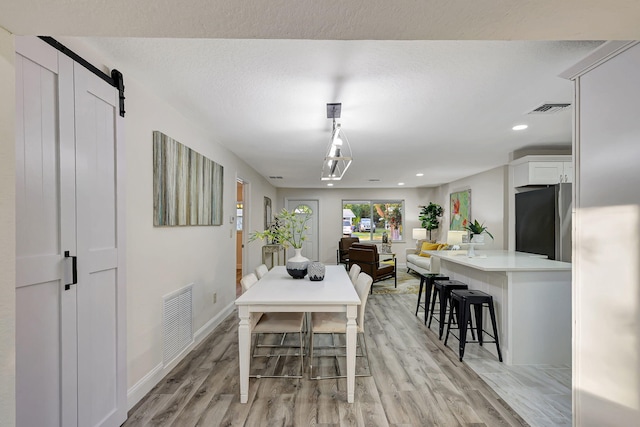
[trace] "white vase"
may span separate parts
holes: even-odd
[[[301,255],[302,248],[295,248],[295,255],[287,260],[286,265],[287,272],[295,279],[301,279],[305,277],[307,273],[307,269],[309,264],[309,259]]]
[[[484,235],[480,234],[474,234],[471,240],[472,243],[484,243]]]

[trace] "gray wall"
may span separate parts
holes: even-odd
[[[0,272],[0,415],[3,425],[12,426],[15,422],[15,136],[14,132],[15,124],[15,50],[12,36],[0,27]]]
[[[575,150],[577,160],[576,207],[575,213],[573,299],[575,325],[574,332],[574,418],[579,426],[637,425],[640,418],[640,171],[638,165],[640,158],[640,45],[636,45],[596,67],[579,78],[578,133]]]
[[[320,213],[319,229],[320,249],[320,261],[329,264],[335,264],[338,240],[342,237],[342,200],[405,200],[404,227],[404,240],[393,244],[393,249],[398,258],[398,263],[405,263],[405,249],[407,245],[414,246],[414,242],[411,238],[411,229],[421,226],[418,216],[420,210],[418,206],[428,204],[432,199],[433,189],[425,188],[371,189],[342,189],[338,188],[322,189],[290,189],[278,188],[277,193],[277,208],[274,213],[282,209],[285,205],[285,199],[297,198],[318,200]],[[260,244],[260,242],[254,242],[251,244]]]
[[[321,213],[319,229],[320,241],[320,261],[327,263],[336,263],[337,242],[342,235],[341,221],[343,200],[374,199],[405,199],[404,242],[393,243],[393,248],[397,256],[399,264],[405,264],[405,248],[414,247],[415,243],[411,236],[411,230],[421,226],[418,217],[422,205],[426,205],[430,202],[439,203],[445,210],[439,229],[434,231],[433,238],[441,242],[445,242],[449,225],[449,193],[470,188],[472,192],[471,209],[472,216],[485,224],[496,240],[486,239],[482,249],[503,249],[507,247],[508,226],[506,209],[507,203],[506,185],[508,167],[503,166],[434,188],[363,189],[277,189],[278,210],[282,209],[286,198],[306,198],[319,200]]]

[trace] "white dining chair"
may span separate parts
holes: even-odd
[[[336,364],[338,370],[337,375],[329,377],[313,376],[313,368],[314,334],[346,334],[346,313],[342,312],[323,313],[319,312],[311,313],[311,319],[309,327],[310,339],[310,349],[309,353],[310,365],[310,375],[311,379],[328,379],[343,378],[347,376],[341,374],[338,364]],[[367,370],[368,374],[355,376],[370,376],[370,369],[364,333],[364,315],[369,292],[373,282],[372,277],[365,273],[360,273],[355,284],[355,288],[361,301],[358,310],[356,319],[357,325],[357,337],[361,339],[362,343],[361,347],[361,355],[356,355],[365,358],[367,365]],[[344,357],[345,353],[334,353],[330,357]],[[323,349],[330,348],[336,349],[345,347],[330,346]]]
[[[352,283],[355,285],[356,282],[359,275],[361,271],[361,267],[357,264],[353,264],[349,270],[348,274],[350,278]]]
[[[258,281],[257,276],[253,273],[249,273],[241,278],[240,282],[242,290],[242,293],[246,292],[250,288]],[[260,319],[263,313],[259,312],[252,312],[250,316],[250,322],[253,329],[255,326]]]
[[[302,378],[304,371],[304,339],[305,313],[299,312],[267,312],[265,313],[251,313],[252,335],[256,337],[252,346],[251,354],[253,358],[266,357],[276,357],[278,358],[274,364],[274,373],[277,368],[279,360],[281,356],[299,356],[300,360],[300,371],[299,375],[250,375],[250,377],[257,378]],[[291,346],[285,346],[284,341],[287,333],[295,333],[299,334],[299,340],[298,352],[291,354],[274,353],[264,354],[256,354],[256,348],[291,348]],[[267,345],[259,343],[259,337],[264,334],[283,334],[279,345]],[[241,285],[244,293],[259,281],[255,273],[250,273],[241,278]]]
[[[255,273],[258,279],[260,279],[269,271],[268,268],[265,264],[261,264],[255,269]]]
[[[240,282],[241,284],[243,294],[244,293],[258,281],[258,277],[253,273],[249,273],[241,278]]]

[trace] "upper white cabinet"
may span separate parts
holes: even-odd
[[[512,162],[514,178],[514,186],[519,187],[531,185],[551,185],[559,183],[573,182],[573,165],[571,160],[571,156],[526,156]]]

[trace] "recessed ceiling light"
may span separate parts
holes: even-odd
[[[517,131],[527,129],[528,127],[529,126],[525,124],[521,124],[519,125],[513,126],[512,129],[513,130]]]
[[[417,177],[421,177],[425,175],[422,173],[417,173],[416,175]]]
[[[331,183],[328,183],[327,186],[329,187],[331,187],[335,184]]]
[[[403,182],[398,183],[399,186],[402,186],[406,184]]]

